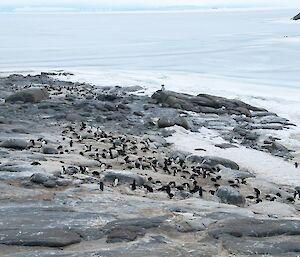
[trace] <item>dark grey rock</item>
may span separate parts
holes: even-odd
[[[97,116],[95,120],[96,122],[101,123],[105,122],[105,118],[102,116]]]
[[[14,149],[19,150],[23,150],[27,148],[28,144],[25,140],[21,139],[9,139],[5,141],[0,144],[0,147]]]
[[[108,102],[104,104],[104,108],[108,110],[109,111],[117,111],[117,108],[115,104],[109,103]]]
[[[133,180],[136,180],[136,185],[140,186],[144,184],[145,181],[144,178],[136,174],[132,173],[129,171],[120,171],[108,170],[104,172],[104,180],[111,183],[113,182],[115,178],[118,178],[120,184],[125,184],[123,183],[129,184],[133,183]]]
[[[217,190],[215,195],[219,198],[222,203],[230,204],[234,205],[241,206],[245,204],[245,198],[241,195],[239,191],[229,186],[220,186]]]
[[[300,248],[300,236],[294,237],[290,237],[286,236],[283,238],[260,238],[258,239],[240,238],[229,236],[223,238],[222,242],[223,247],[232,253],[240,255],[243,254],[254,256],[256,256],[259,254],[264,254],[264,256],[292,256],[291,253],[294,252],[295,256],[299,256]]]
[[[120,228],[116,228],[109,231],[107,235],[107,239],[106,242],[108,243],[112,243],[127,242],[136,240],[138,236],[144,236],[145,232],[145,229],[134,226],[127,226],[124,228],[125,227]]]
[[[48,146],[44,146],[42,150],[43,153],[46,154],[58,154],[58,150],[56,148]]]
[[[175,121],[172,119],[168,117],[163,117],[159,118],[159,119],[157,124],[159,128],[163,128],[170,127],[175,125]]]
[[[8,162],[6,163],[0,164],[0,171],[11,172],[36,172],[40,170],[38,167],[35,167],[29,164],[27,164],[16,162]]]
[[[171,91],[165,91],[159,90],[152,95],[152,99],[156,100],[156,102],[168,107],[201,113],[211,113],[222,114],[226,113],[231,114],[236,114],[251,115],[250,111],[265,111],[264,109],[255,107],[247,104],[241,101],[234,99],[228,99],[221,97],[214,96],[205,94],[201,94],[194,96],[186,94],[178,93]]]
[[[237,170],[239,169],[239,165],[236,163],[230,160],[223,158],[211,156],[205,156],[191,155],[187,157],[188,162],[189,161],[194,162],[205,164],[206,164],[213,167],[214,166],[219,165],[219,164],[225,167]]]
[[[64,118],[68,121],[74,122],[79,121],[86,121],[87,119],[87,117],[85,117],[77,113],[71,113],[73,114],[69,114]]]
[[[215,224],[210,227],[208,231],[209,235],[216,239],[220,238],[224,235],[231,235],[235,237],[269,237],[285,235],[300,235],[300,220],[272,220],[268,219],[264,220],[254,219],[234,219],[222,221]]]
[[[208,230],[208,234],[215,239],[222,241],[223,246],[228,252],[240,256],[238,255],[260,256],[260,254],[264,256],[291,256],[295,253],[299,254],[300,250],[299,240],[300,240],[300,220],[273,220],[269,219],[261,220],[252,218],[248,219],[243,218],[241,219],[237,218],[235,219],[229,219],[222,221],[220,221],[210,226]]]
[[[74,232],[74,231],[55,228],[51,229],[39,228],[35,228],[23,230],[22,227],[18,229],[0,229],[0,243],[5,245],[28,246],[55,247],[60,247],[67,246],[73,244],[79,243],[81,240],[80,235]]]
[[[70,175],[78,174],[79,173],[79,169],[73,166],[70,166],[66,168],[65,173],[65,174]]]
[[[60,186],[68,186],[72,183],[71,180],[63,179],[58,179],[56,182],[57,185]]]
[[[146,232],[147,229],[155,228],[158,227],[163,224],[163,223],[166,219],[166,217],[158,216],[159,217],[143,218],[130,219],[122,220],[118,220],[110,222],[102,229],[104,230],[107,237],[107,243],[126,242],[135,240],[138,236],[144,236]]]
[[[107,115],[106,119],[110,121],[124,121],[126,118],[123,114],[119,113],[113,113],[109,115]]]
[[[299,20],[300,18],[300,13],[298,14],[291,19],[295,20]]]
[[[142,112],[140,111],[136,111],[132,113],[135,115],[141,117],[145,116],[146,115]]]
[[[185,117],[179,116],[181,117],[177,117],[175,120],[175,124],[184,128],[187,130],[191,129],[191,127],[189,123]]]
[[[34,103],[39,102],[49,97],[49,94],[46,88],[30,88],[18,92],[6,98],[5,101],[11,103],[21,102],[28,103],[26,102]]]
[[[57,185],[55,180],[51,179],[48,180],[43,183],[44,186],[48,188],[53,188],[57,186],[55,185]]]
[[[223,143],[221,144],[216,144],[215,146],[222,149],[236,148],[238,147],[232,144],[227,143]]]
[[[37,184],[43,184],[47,181],[49,180],[49,176],[45,175],[47,174],[40,173],[36,173],[34,174],[30,177],[30,181]]]
[[[122,97],[115,95],[117,94],[98,94],[98,96],[96,98],[97,100],[102,101],[107,101],[111,102],[112,101],[118,100]]]

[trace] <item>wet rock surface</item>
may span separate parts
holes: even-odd
[[[299,253],[299,245],[298,243],[300,238],[299,234],[300,232],[299,227],[300,225],[299,220],[273,220],[244,219],[240,220],[230,220],[217,223],[209,228],[208,233],[210,236],[222,242],[223,245],[229,252],[237,254],[253,255],[260,254],[275,256],[280,255],[284,256],[294,253]]]
[[[49,95],[47,89],[43,88],[31,88],[27,89],[21,90],[20,91],[13,94],[9,96],[5,99],[6,102],[11,103],[21,102],[25,103],[29,102],[30,103],[34,103],[39,102],[49,97]]]
[[[186,131],[197,131],[201,128],[217,131],[226,142],[215,145],[224,151],[244,146],[286,159],[293,159],[293,153],[277,138],[266,136],[261,130],[270,131],[288,129],[292,124],[287,120],[265,110],[242,102],[204,94],[193,96],[167,91],[159,91],[151,98],[137,93],[144,89],[138,86],[126,87],[97,87],[92,84],[64,81],[71,74],[60,72],[26,76],[15,74],[0,79],[1,96],[0,109],[0,255],[23,257],[74,256],[206,256],[296,256],[299,252],[300,227],[299,222],[299,196],[294,197],[296,189],[287,185],[278,185],[257,179],[256,175],[230,159],[201,153],[193,154],[174,149],[168,141],[177,127]]]

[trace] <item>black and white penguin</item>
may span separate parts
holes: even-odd
[[[118,185],[119,179],[116,177],[115,176],[112,186],[115,187]]]
[[[99,185],[99,189],[102,191],[104,191],[104,185],[103,181],[100,181]]]
[[[131,190],[134,190],[132,191],[136,190],[136,180],[133,180],[133,182],[131,186]]]
[[[255,188],[253,188],[254,191],[256,195],[256,198],[259,198],[260,194],[261,193],[259,189]]]
[[[153,188],[148,185],[146,185],[146,184],[142,186],[146,189],[148,190],[146,191],[153,193]]]
[[[201,186],[199,186],[199,191],[198,189],[199,194],[199,198],[200,196],[202,199],[203,195],[203,190]]]

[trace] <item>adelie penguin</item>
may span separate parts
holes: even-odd
[[[116,187],[118,185],[119,179],[116,177],[115,176],[113,183],[113,187]]]
[[[36,161],[34,162],[32,162],[31,165],[35,166],[40,165],[42,164]]]
[[[201,186],[199,186],[199,191],[198,189],[199,194],[199,198],[200,196],[202,199],[203,195],[203,190]]]
[[[261,193],[259,189],[255,188],[253,188],[254,191],[256,195],[256,198],[259,198],[260,194]]]
[[[104,191],[104,185],[103,181],[100,181],[99,184],[99,189],[102,191]]]
[[[134,190],[132,191],[136,190],[136,180],[133,180],[133,182],[131,186],[131,190]]]
[[[144,188],[148,190],[146,191],[153,193],[153,188],[147,185],[143,185]]]

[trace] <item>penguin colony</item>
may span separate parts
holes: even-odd
[[[126,187],[134,193],[150,194],[153,193],[163,193],[168,199],[183,199],[191,197],[196,197],[206,199],[212,199],[218,187],[225,185],[238,189],[243,192],[248,204],[253,204],[265,201],[279,201],[292,204],[300,198],[300,188],[295,188],[295,190],[279,188],[278,193],[274,194],[263,193],[263,189],[251,188],[248,184],[246,179],[230,179],[222,178],[220,171],[223,167],[219,165],[211,166],[205,163],[192,163],[182,159],[169,157],[168,149],[158,149],[150,140],[139,137],[128,135],[121,135],[111,132],[106,132],[97,127],[91,126],[82,121],[79,125],[66,125],[61,132],[61,141],[57,148],[60,155],[65,157],[69,155],[74,155],[78,154],[82,157],[96,161],[98,165],[91,167],[67,165],[61,160],[62,177],[71,177],[74,179],[81,179],[83,183],[97,183],[99,186],[99,192],[104,192],[108,189],[113,190],[120,188]],[[143,177],[146,182],[142,185],[138,186],[134,178],[130,184],[122,183],[117,176],[111,181],[104,181],[103,174],[108,170],[123,170],[130,171]],[[32,150],[37,150],[49,143],[41,137],[40,139],[30,141]],[[32,165],[39,165],[39,162],[33,162]]]
[[[247,179],[230,179],[222,178],[219,172],[223,167],[219,165],[213,166],[203,163],[191,163],[177,157],[176,158],[168,157],[170,149],[164,148],[157,148],[153,143],[146,139],[129,135],[119,135],[114,132],[104,131],[98,127],[94,127],[87,123],[83,122],[79,124],[72,123],[67,125],[62,124],[61,139],[59,144],[57,150],[61,156],[72,155],[80,155],[81,157],[97,161],[98,165],[94,167],[90,168],[81,165],[77,167],[70,164],[66,164],[62,159],[62,177],[69,177],[82,180],[82,183],[97,183],[99,186],[99,191],[102,192],[109,188],[115,190],[122,187],[128,187],[131,191],[141,193],[164,193],[169,199],[184,199],[192,196],[207,199],[213,198],[218,187],[223,186],[229,186],[243,192],[248,204],[253,204],[265,201],[279,201],[292,204],[300,198],[300,188],[278,188],[277,194],[270,194],[267,192],[263,192],[263,188],[258,188],[252,187],[248,184]],[[64,87],[58,87],[50,85],[45,86],[50,93],[52,98],[66,95],[77,96],[87,99],[89,97],[95,98],[97,94],[94,86],[77,83]],[[146,182],[142,186],[138,186],[134,178],[130,185],[122,184],[117,177],[112,181],[103,181],[103,173],[107,170],[128,170],[145,178]],[[45,146],[49,143],[42,138],[30,141],[33,151],[39,151],[41,147]],[[32,165],[40,165],[40,162],[33,162]],[[294,162],[294,166],[298,169],[298,162]],[[163,84],[161,90],[166,90]]]

